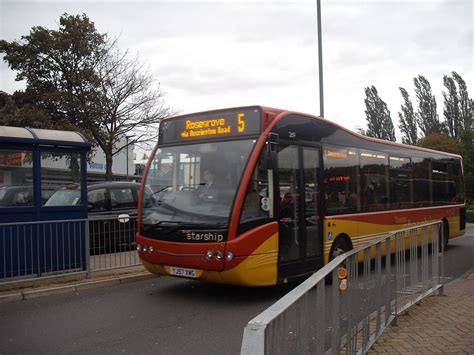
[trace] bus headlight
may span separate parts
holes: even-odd
[[[154,249],[151,245],[148,249],[148,252],[151,253],[155,250]]]
[[[211,259],[213,255],[213,252],[211,251],[207,251],[204,256],[206,256],[204,257],[208,260],[212,260]]]
[[[139,244],[137,244],[136,249],[139,253],[142,249],[142,246]]]
[[[228,261],[232,261],[234,257],[233,253],[231,252],[227,252],[225,256],[226,260]]]
[[[223,259],[223,255],[222,252],[218,251],[215,253],[215,257],[217,261],[221,261]]]

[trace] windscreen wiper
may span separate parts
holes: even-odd
[[[162,220],[155,223],[150,224],[146,223],[142,223],[142,226],[148,228],[158,227],[162,225],[163,223],[176,224],[180,225],[184,223],[185,222],[177,221],[166,220]]]
[[[167,185],[169,186],[166,186],[152,193],[151,196],[153,196],[171,187],[171,185]]]

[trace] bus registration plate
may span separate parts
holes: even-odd
[[[191,269],[179,267],[171,267],[170,270],[170,274],[174,275],[175,276],[180,276],[184,277],[195,278],[197,277],[195,269]]]

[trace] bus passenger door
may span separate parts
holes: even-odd
[[[322,249],[320,209],[319,193],[320,165],[320,149],[316,147],[311,147],[291,145],[280,145],[278,156],[278,180],[280,196],[276,196],[276,200],[280,197],[279,216],[279,279],[301,275],[315,270],[322,266]]]

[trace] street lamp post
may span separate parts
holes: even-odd
[[[324,118],[324,105],[323,82],[323,73],[322,50],[322,34],[321,11],[321,0],[317,0],[317,14],[318,36],[318,52],[319,74],[319,90],[320,112],[320,116]]]
[[[126,180],[129,181],[129,143],[128,145],[129,140],[129,136],[125,136],[126,140]]]

